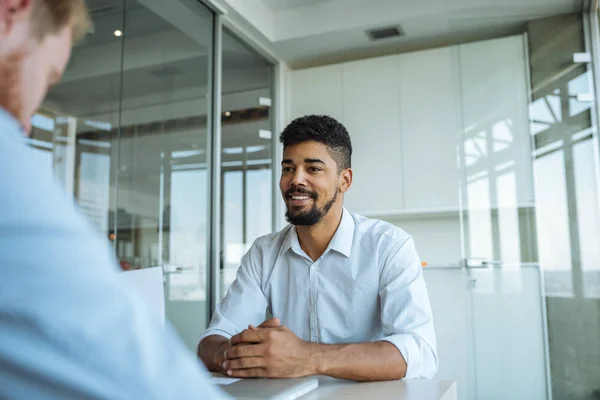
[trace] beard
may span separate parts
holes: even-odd
[[[7,56],[4,60],[0,60],[0,91],[0,107],[2,108],[17,119],[20,120],[24,111],[23,106],[22,95],[20,85],[22,81],[22,71],[21,66],[25,55],[19,52]]]
[[[336,187],[335,193],[332,197],[322,208],[318,208],[316,204],[317,198],[317,194],[301,188],[291,188],[286,193],[286,198],[292,193],[300,193],[308,195],[313,198],[313,205],[310,210],[294,212],[290,211],[290,207],[287,205],[286,216],[286,220],[291,224],[297,226],[312,226],[321,221],[324,216],[326,216],[337,199],[338,191]]]

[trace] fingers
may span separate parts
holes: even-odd
[[[221,367],[223,362],[227,359],[227,352],[231,346],[230,342],[231,341],[227,340],[222,343],[222,344],[217,351],[214,352],[212,362],[213,360],[213,365],[217,368]]]
[[[266,366],[266,360],[261,357],[244,357],[246,358],[229,359],[223,363],[223,369],[228,371],[233,370],[246,369],[257,368],[261,368]]]
[[[253,324],[248,325],[248,329],[253,330],[255,330],[259,328],[276,328],[280,326],[280,319],[278,318],[272,318],[270,319],[265,321],[259,325],[257,326],[259,327],[252,325]]]
[[[259,343],[265,340],[265,335],[264,331],[256,330],[245,330],[240,333],[232,337],[230,340],[232,346],[242,343],[248,344]]]
[[[240,344],[235,346],[231,348],[226,352],[225,359],[233,359],[247,357],[257,357],[264,356],[266,348],[266,346],[262,344],[254,344],[248,345],[244,344]]]
[[[259,378],[268,377],[267,371],[263,368],[250,368],[248,369],[227,370],[227,374],[228,376],[240,378]]]

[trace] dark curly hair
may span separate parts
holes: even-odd
[[[294,120],[283,130],[280,136],[280,141],[283,145],[284,149],[289,146],[308,141],[315,141],[326,145],[329,149],[331,155],[338,167],[338,172],[351,167],[352,146],[350,137],[345,127],[339,122],[330,116],[322,115],[308,115]]]

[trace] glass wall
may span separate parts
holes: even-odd
[[[552,393],[554,399],[595,399],[600,391],[600,253],[600,220],[598,194],[595,134],[592,63],[575,61],[574,54],[590,52],[589,43],[586,44],[584,18],[580,13],[532,21],[528,27],[531,76],[530,129],[533,140],[533,160],[536,202],[536,215],[540,264],[544,270]]]
[[[211,124],[210,106],[214,40],[213,35],[214,14],[197,0],[181,0],[166,2],[159,0],[87,0],[94,23],[85,39],[74,48],[72,59],[61,83],[51,90],[47,100],[35,118],[31,143],[53,168],[55,177],[74,197],[98,232],[112,242],[121,267],[125,270],[161,266],[165,273],[166,313],[188,346],[193,349],[207,322],[207,273],[210,187],[208,178],[211,167],[207,158]]]
[[[528,104],[527,63],[525,34],[457,45],[457,61],[459,97],[462,124],[457,143],[459,171],[460,222],[462,238],[463,268],[454,271],[425,269],[424,275],[432,287],[431,295],[435,319],[441,311],[449,312],[450,324],[445,315],[437,320],[441,366],[439,374],[459,380],[459,397],[465,399],[546,399],[545,342],[539,268],[536,257],[536,232],[533,228],[535,208],[531,161],[531,151],[527,109]],[[445,287],[441,279],[455,283]]]
[[[273,134],[272,130],[273,116],[271,109],[273,94],[273,65],[246,45],[231,32],[225,29],[223,33],[222,58],[223,75],[222,94],[222,191],[221,195],[222,207],[221,229],[222,237],[221,267],[219,278],[219,299],[223,297],[234,279],[242,257],[250,247],[255,239],[273,231],[273,209],[272,205],[273,171],[272,165],[273,151],[272,145]]]

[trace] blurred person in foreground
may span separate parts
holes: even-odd
[[[82,37],[88,29],[89,17],[83,0],[0,0],[0,326],[0,398],[188,399],[223,399],[225,395],[211,385],[207,374],[193,355],[187,351],[170,326],[165,327],[145,307],[141,300],[129,293],[118,275],[118,267],[108,243],[98,236],[75,207],[71,198],[61,191],[24,140],[30,129],[30,118],[42,102],[49,87],[59,81],[67,64],[73,42]]]

